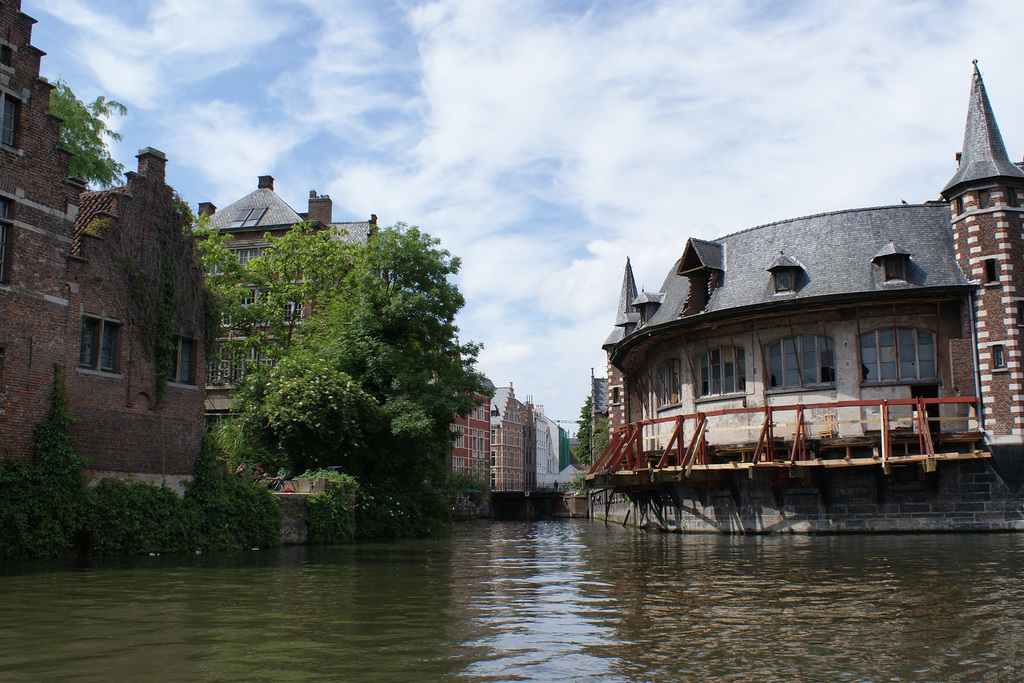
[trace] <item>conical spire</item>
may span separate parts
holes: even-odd
[[[1013,164],[1009,159],[992,110],[982,78],[975,59],[970,98],[963,145],[959,167],[956,173],[942,190],[942,195],[948,199],[953,194],[952,190],[962,184],[979,180],[1002,177],[1024,178],[1024,172]]]
[[[629,258],[627,257],[615,324],[615,326],[623,326],[631,324],[636,324],[639,320],[639,312],[633,304],[633,302],[637,297],[637,290]]]

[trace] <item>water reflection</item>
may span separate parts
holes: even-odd
[[[0,567],[6,609],[0,612],[0,678],[5,680],[394,681],[670,681],[710,679],[729,681],[1014,681],[1024,679],[1024,537],[1015,535],[789,537],[664,536],[590,522],[492,523],[457,524],[448,538],[341,548],[291,549],[249,553],[95,561],[81,565],[19,564]]]

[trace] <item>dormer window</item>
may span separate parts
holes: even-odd
[[[777,269],[773,274],[773,279],[774,291],[777,293],[795,291],[794,274],[794,269]]]
[[[910,264],[910,253],[891,240],[873,257],[872,262],[879,266],[882,272],[884,282],[898,281],[909,282]]]
[[[707,308],[712,292],[719,283],[724,270],[724,261],[723,244],[690,238],[686,245],[676,273],[688,279],[689,285],[686,299],[683,308],[683,317],[701,313]]]
[[[790,257],[780,251],[778,256],[772,264],[767,269],[772,275],[773,293],[790,293],[796,291],[800,274],[803,269],[799,263]]]
[[[650,321],[660,306],[663,300],[663,294],[659,293],[654,293],[642,292],[637,298],[633,300],[632,304],[639,312],[640,324],[645,325]]]
[[[904,281],[907,279],[906,274],[907,258],[902,255],[895,255],[882,258],[882,267],[884,274],[884,279],[886,282],[896,280],[900,280]]]

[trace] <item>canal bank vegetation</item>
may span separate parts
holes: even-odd
[[[0,464],[0,559],[66,557],[76,555],[99,555],[244,549],[274,545],[279,541],[281,509],[267,489],[248,479],[223,474],[212,448],[207,444],[195,464],[194,476],[182,498],[169,488],[147,484],[104,480],[94,487],[88,487],[85,464],[72,447],[71,419],[66,410],[62,379],[56,372],[50,412],[34,434],[34,457],[30,464],[7,460]]]
[[[283,237],[266,236],[270,244],[261,256],[239,265],[219,234],[205,237],[207,269],[217,273],[217,293],[232,327],[225,350],[235,358],[252,358],[234,394],[236,416],[215,426],[214,437],[231,464],[259,465],[264,471],[292,473],[319,468],[337,470],[353,478],[346,495],[332,491],[313,498],[307,519],[312,540],[321,542],[425,536],[438,530],[449,520],[453,495],[443,463],[453,447],[452,418],[475,410],[478,396],[490,395],[474,367],[480,345],[459,342],[455,317],[465,300],[450,278],[459,271],[460,260],[439,247],[439,241],[416,228],[401,224],[371,233],[364,244],[349,244],[300,224]]]

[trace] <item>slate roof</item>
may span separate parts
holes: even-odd
[[[958,170],[941,192],[943,197],[950,197],[958,186],[969,182],[993,178],[1008,177],[1024,179],[1024,172],[1013,163],[1009,159],[990,104],[982,78],[975,61],[964,139]]]
[[[293,209],[270,188],[260,188],[210,216],[210,227],[230,232],[235,231],[250,231],[275,228],[289,227],[303,220],[302,216]],[[376,228],[375,224],[368,221],[359,222],[331,222],[331,226],[337,229],[335,233],[336,238],[346,243],[353,244],[365,243],[369,235]],[[241,212],[255,208],[266,208],[267,210],[255,225],[233,228],[229,227],[234,222]]]
[[[947,204],[937,202],[920,205],[901,205],[832,212],[759,226],[705,243],[716,245],[724,256],[725,267],[704,311],[686,318],[697,324],[705,319],[735,310],[769,306],[800,308],[841,298],[865,300],[899,290],[917,290],[923,293],[951,287],[968,289],[972,286],[956,264]],[[682,312],[689,286],[688,277],[677,275],[681,259],[671,268],[662,286],[663,302],[642,330],[682,320]],[[891,243],[912,246],[907,281],[885,281],[882,271],[872,260]],[[802,273],[795,292],[775,293],[767,267],[781,251],[801,267]],[[619,326],[605,343],[605,347],[614,346],[626,338]]]
[[[271,189],[265,188],[259,188],[214,214],[210,219],[210,227],[225,230],[231,230],[230,226],[243,209],[266,208],[266,212],[254,227],[290,226],[302,220],[298,213],[293,209]],[[254,226],[246,226],[245,230],[250,230]]]

